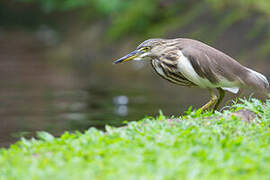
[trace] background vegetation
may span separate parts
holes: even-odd
[[[10,1],[2,1],[0,5],[0,18],[2,24],[11,26],[26,25],[32,27],[47,24],[61,31],[74,31],[79,22],[89,26],[96,26],[98,22],[102,22],[105,30],[105,40],[112,40],[115,42],[120,38],[124,38],[130,35],[136,39],[141,40],[151,37],[176,37],[176,30],[180,34],[187,33],[187,36],[205,41],[212,44],[233,26],[240,23],[250,23],[244,33],[246,35],[245,39],[260,39],[263,33],[263,41],[256,40],[258,54],[262,56],[267,56],[270,49],[270,32],[269,28],[270,2],[263,0],[239,0],[235,1],[231,0],[225,0],[221,1],[215,0],[179,0],[131,0],[127,1],[117,0],[79,0],[75,1],[69,0],[64,1],[50,0],[45,1],[39,0],[14,0]],[[179,31],[179,29],[184,29],[184,31]]]
[[[108,31],[109,35],[116,38],[129,34],[130,32],[143,35],[155,32],[160,35],[166,31],[176,26],[176,24],[181,25],[192,23],[192,21],[208,11],[211,11],[212,16],[217,16],[220,23],[218,30],[223,31],[234,23],[255,15],[260,16],[258,24],[260,24],[258,28],[262,26],[261,23],[269,23],[270,10],[270,2],[263,0],[225,0],[221,1],[217,0],[202,0],[198,1],[194,0],[131,0],[127,1],[117,0],[79,0],[75,1],[69,0],[65,1],[47,0],[49,1],[35,0],[18,0],[26,3],[30,2],[39,6],[44,13],[63,12],[74,11],[78,10],[83,18],[89,19],[89,23],[97,20],[104,19],[110,22],[110,27]]]

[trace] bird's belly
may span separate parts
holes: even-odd
[[[182,52],[180,50],[179,55],[178,70],[189,80],[193,82],[195,84],[201,87],[206,88],[214,88],[215,86],[215,84],[211,83],[208,79],[200,77],[196,72],[188,59],[184,56]]]

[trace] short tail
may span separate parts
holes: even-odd
[[[247,85],[252,87],[258,90],[260,90],[266,92],[269,87],[269,83],[266,77],[262,74],[251,69],[247,68],[249,72],[249,73],[245,81],[245,82]]]

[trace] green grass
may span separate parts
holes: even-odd
[[[253,99],[240,104],[236,104],[231,108],[220,113],[213,113],[209,112],[203,113],[199,110],[195,111],[189,110],[185,116],[178,117],[176,121],[168,121],[162,114],[157,118],[148,117],[140,121],[128,123],[125,128],[119,128],[107,127],[105,132],[92,128],[83,133],[64,133],[61,137],[57,138],[45,132],[38,133],[39,139],[27,140],[23,139],[8,149],[0,149],[0,179],[7,179],[96,179],[185,179],[270,179],[270,133],[269,129],[270,115],[270,100],[264,106],[259,100]],[[254,123],[246,123],[233,116],[229,116],[230,112],[235,111],[242,108],[250,109],[259,116]]]

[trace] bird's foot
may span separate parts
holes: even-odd
[[[215,104],[218,98],[216,95],[215,95],[211,96],[211,97],[210,101],[201,107],[202,111],[204,111],[209,108]]]

